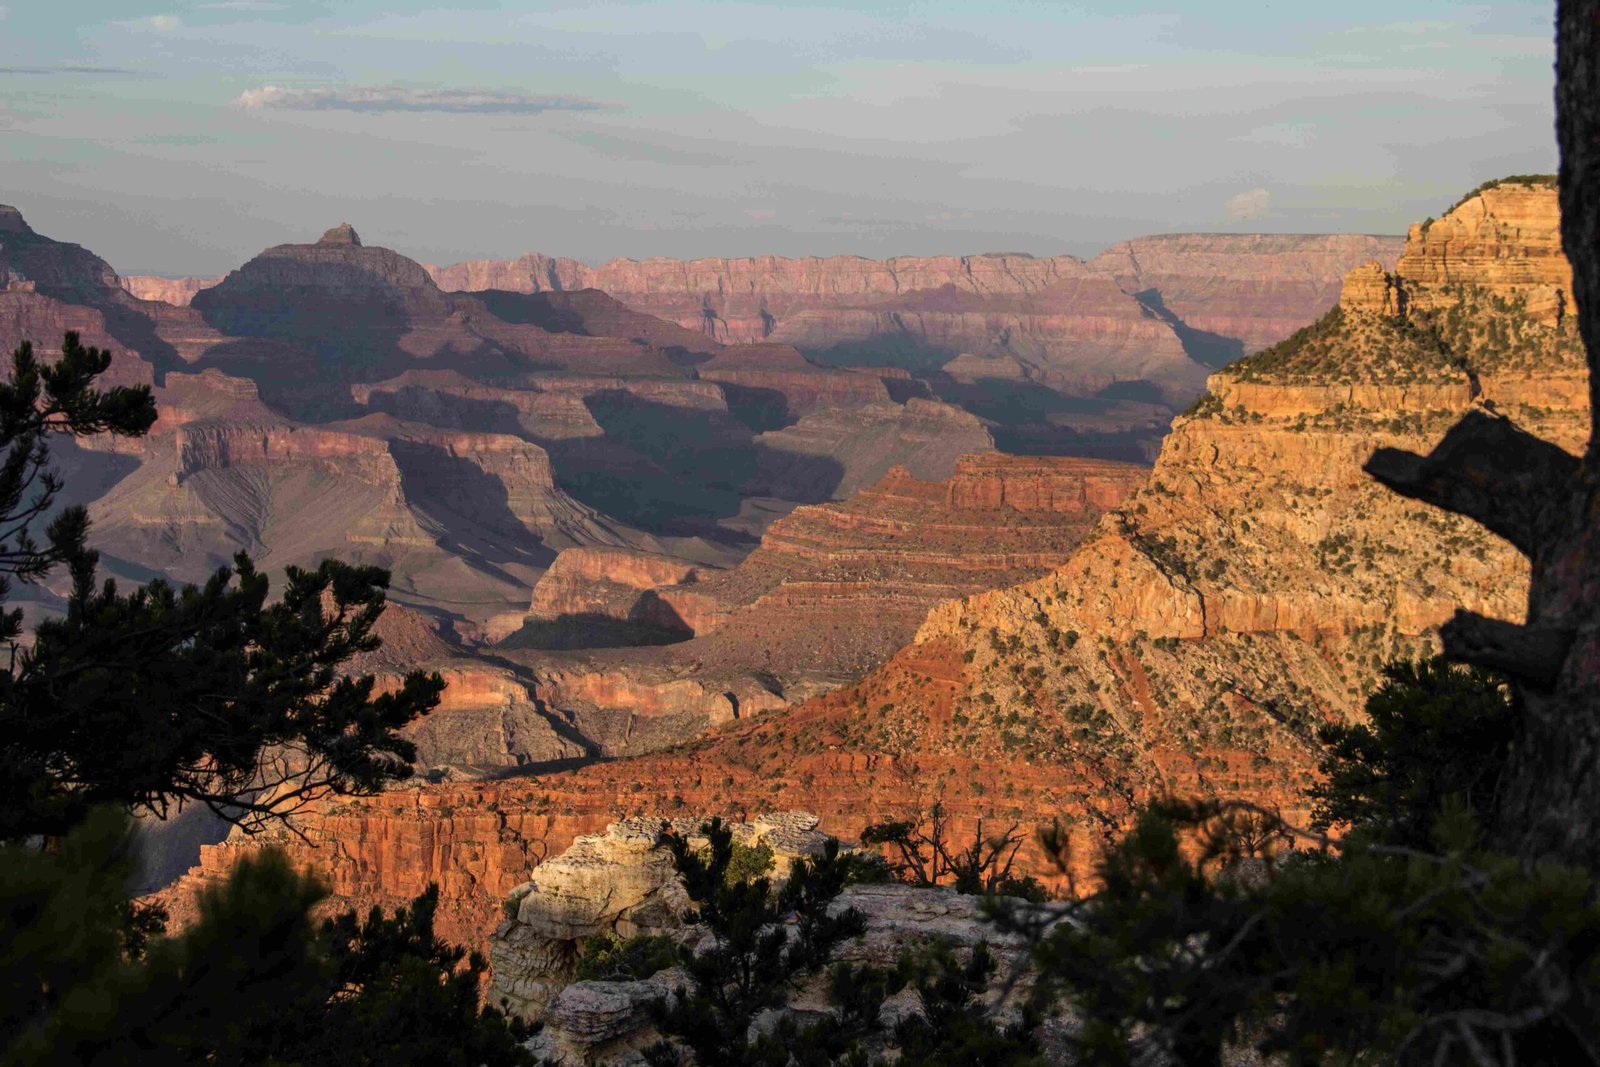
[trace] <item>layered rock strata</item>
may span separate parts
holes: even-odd
[[[162,302],[176,306],[187,306],[198,292],[216,285],[221,281],[221,277],[170,277],[151,275],[120,276],[120,281],[124,289],[137,299]]]
[[[662,934],[692,946],[704,939],[704,931],[685,922],[691,906],[662,841],[668,830],[704,847],[699,820],[654,817],[611,823],[604,834],[580,837],[566,852],[536,869],[531,881],[513,889],[505,904],[509,916],[490,941],[495,980],[488,996],[524,1019],[543,1024],[531,1047],[544,1059],[571,1064],[628,1062],[658,1036],[650,1010],[689,981],[677,967],[630,981],[572,980],[574,963],[585,938]],[[831,914],[855,913],[863,931],[836,946],[828,963],[894,969],[905,953],[939,942],[964,959],[982,944],[998,962],[984,998],[997,1021],[1013,1019],[1031,989],[1025,936],[998,928],[982,900],[941,889],[917,889],[901,885],[851,885],[830,906]],[[827,838],[815,831],[816,818],[802,811],[759,816],[730,826],[737,844],[771,850],[774,878],[784,879],[795,860],[819,854]],[[804,1019],[829,1011],[826,967],[820,967],[770,1013]],[[1005,904],[1047,925],[1058,920],[1057,910],[1008,899]],[[915,1004],[901,997],[884,1004],[884,1032]]]
[[[433,269],[442,289],[547,292],[597,288],[636,308],[723,341],[782,341],[813,353],[834,352],[860,362],[878,351],[933,367],[955,356],[1011,359],[1021,373],[1072,391],[1091,391],[1117,379],[1150,378],[1179,388],[1199,381],[1183,356],[1218,362],[1278,341],[1331,306],[1343,273],[1367,258],[1393,262],[1399,239],[1345,236],[1181,235],[1146,238],[1114,246],[1087,263],[1068,256],[991,255],[870,260],[857,257],[614,261],[593,269],[572,260],[530,254],[515,261],[480,261]]]
[[[559,558],[536,592],[533,612],[500,648],[540,678],[540,696],[552,706],[594,725],[606,714],[624,715],[627,727],[600,741],[608,755],[694,735],[707,724],[745,717],[858,677],[909,638],[934,603],[1043,572],[1064,560],[1098,516],[1138,490],[1146,472],[1133,465],[1059,457],[1015,457],[980,454],[961,458],[948,481],[922,481],[903,468],[892,468],[876,485],[843,502],[803,507],[771,525],[758,548],[735,568],[723,571],[682,568],[685,579],[672,582],[674,564],[625,552],[573,550]],[[531,648],[570,647],[573,635],[601,635],[607,621],[616,626],[653,626],[664,641],[675,633],[683,643],[661,648],[552,654]]]
[[[554,996],[571,982],[580,949],[587,938],[609,936],[624,939],[637,935],[684,934],[692,905],[663,841],[669,832],[706,848],[698,820],[656,818],[630,819],[608,825],[603,834],[580,836],[565,851],[533,869],[530,880],[512,888],[504,903],[509,918],[498,927],[489,945],[495,980],[488,995],[492,1003],[506,1002],[515,1014],[530,1021],[541,1017]],[[738,846],[770,850],[776,876],[784,877],[796,860],[820,854],[827,838],[815,830],[817,818],[801,811],[766,814],[728,825]]]
[[[1178,234],[1143,237],[1113,245],[1088,262],[1090,267],[1110,272],[1123,290],[1139,299],[1152,313],[1175,323],[1188,349],[1212,367],[1279,342],[1333,306],[1344,275],[1359,263],[1375,260],[1387,266],[1393,264],[1403,245],[1401,238],[1350,235]]]
[[[819,814],[822,830],[850,837],[864,822],[915,815],[937,800],[951,812],[958,841],[984,820],[1026,827],[1065,815],[1075,835],[1077,874],[1089,876],[1097,834],[1114,832],[1141,798],[1160,792],[1245,797],[1303,818],[1301,793],[1316,766],[1315,725],[1355,718],[1384,661],[1433,649],[1437,625],[1460,604],[1503,619],[1519,616],[1527,570],[1511,549],[1463,521],[1405,501],[1371,484],[1359,467],[1380,444],[1424,453],[1467,408],[1490,406],[1545,438],[1581,449],[1588,421],[1573,315],[1555,319],[1532,311],[1552,275],[1453,244],[1448,255],[1484,263],[1479,283],[1433,283],[1443,265],[1350,285],[1344,306],[1286,342],[1213,377],[1210,394],[1176,424],[1146,487],[1107,516],[1062,565],[1042,578],[935,607],[910,643],[861,681],[774,715],[728,723],[702,740],[661,753],[516,783],[424,791],[391,801],[352,803],[307,823],[341,844],[323,860],[361,900],[374,896],[366,838],[378,827],[427,849],[417,864],[455,881],[447,910],[462,929],[491,908],[463,887],[446,850],[464,846],[499,871],[533,826],[555,839],[593,830],[610,816],[687,807],[706,813],[802,806]],[[1429,228],[1475,219],[1473,231],[1493,238],[1495,197],[1478,195]],[[494,808],[497,818],[469,826],[430,814],[435,805]],[[1407,262],[1440,247],[1417,236]],[[1030,841],[1023,862],[1050,871]],[[406,818],[386,817],[382,804],[405,808]],[[1524,231],[1521,246],[1549,245]]]

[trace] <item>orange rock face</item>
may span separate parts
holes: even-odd
[[[1127,465],[1046,457],[1026,457],[994,453],[962,457],[946,489],[946,501],[951,507],[973,510],[995,510],[1008,507],[1023,512],[1047,511],[1078,516],[1114,508],[1128,498],[1135,487]]]
[[[808,798],[830,811],[828,830],[851,834],[872,818],[902,811],[920,794],[906,785],[926,772],[930,783],[979,773],[970,758],[916,760],[840,751],[840,739],[862,712],[852,700],[831,699],[780,714],[788,699],[856,678],[908,639],[935,602],[1045,571],[1065,559],[1101,512],[1138,492],[1147,472],[1131,465],[1065,457],[966,457],[949,481],[926,481],[894,468],[873,487],[844,502],[800,508],[771,527],[760,548],[733,571],[698,571],[691,583],[640,588],[674,575],[675,565],[652,555],[581,549],[552,573],[591,574],[600,586],[630,587],[669,602],[689,591],[719,605],[727,620],[710,634],[658,649],[554,653],[506,649],[500,659],[523,673],[515,680],[445,665],[459,694],[411,729],[438,765],[460,766],[471,756],[490,762],[495,754],[470,747],[473,729],[500,706],[521,707],[521,684],[536,703],[579,728],[600,751],[623,752],[680,743],[718,722],[737,732],[738,755],[709,769],[702,751],[721,751],[719,739],[661,756],[646,782],[630,761],[604,785],[562,775],[479,785],[442,785],[332,803],[304,822],[315,848],[284,838],[292,857],[326,872],[339,902],[399,904],[436,879],[448,898],[440,929],[477,944],[498,919],[498,900],[543,856],[561,851],[577,834],[599,830],[619,810],[708,812],[734,809],[756,797]],[[200,867],[168,894],[180,912],[195,887],[219,875],[254,843],[234,842],[205,849]],[[778,769],[767,756],[755,757],[775,725],[804,712],[805,751]],[[934,669],[944,692],[962,678],[962,664],[937,663],[920,650],[914,662]],[[970,833],[986,808],[960,807],[956,825]],[[545,746],[543,759],[563,759],[559,747]],[[409,629],[395,638],[421,649]],[[881,794],[891,780],[897,792],[889,801]]]
[[[1570,265],[1562,253],[1559,228],[1559,207],[1553,185],[1505,182],[1475,193],[1440,220],[1412,226],[1396,272],[1416,290],[1412,298],[1419,309],[1438,306],[1451,299],[1446,287],[1464,285],[1502,296],[1515,293],[1526,301],[1528,315],[1542,321],[1554,321],[1571,309],[1572,274]]]
[[[1562,252],[1559,229],[1559,208],[1552,183],[1507,181],[1488,186],[1467,197],[1443,218],[1412,226],[1394,274],[1387,274],[1376,262],[1355,272],[1346,281],[1340,304],[1348,309],[1388,315],[1406,310],[1400,304],[1407,301],[1418,311],[1446,308],[1459,301],[1454,289],[1465,286],[1489,298],[1516,298],[1524,314],[1538,322],[1557,323],[1573,309],[1571,267]]]

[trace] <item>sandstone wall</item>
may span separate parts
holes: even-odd
[[[121,285],[133,296],[142,300],[156,301],[178,306],[187,306],[200,290],[212,287],[221,281],[221,277],[168,277],[145,275],[133,275],[120,277]]]

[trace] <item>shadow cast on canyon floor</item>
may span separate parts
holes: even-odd
[[[1165,305],[1162,295],[1157,289],[1151,288],[1132,294],[1135,300],[1155,317],[1169,325],[1177,336],[1186,354],[1192,359],[1208,368],[1219,369],[1244,356],[1244,342],[1240,339],[1198,329],[1189,325],[1179,316]]]
[[[685,409],[644,400],[618,390],[586,397],[585,404],[605,432],[604,440],[584,439],[546,443],[563,489],[577,500],[623,522],[655,534],[704,536],[722,541],[743,540],[718,524],[739,514],[747,497],[768,494],[758,489],[771,481],[775,463],[790,473],[783,481],[803,494],[792,498],[808,504],[828,499],[844,478],[844,466],[833,457],[786,454],[756,441],[749,427],[728,413]]]
[[[633,619],[621,619],[598,613],[575,613],[561,615],[553,619],[529,620],[518,630],[498,643],[497,648],[508,649],[570,650],[667,645],[687,641],[694,636],[691,630],[666,627],[661,624]]]

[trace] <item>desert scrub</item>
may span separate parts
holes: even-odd
[[[581,944],[574,977],[581,981],[627,981],[645,979],[677,963],[678,955],[676,943],[669,937],[658,935],[639,935],[624,940],[611,932],[586,937]]]

